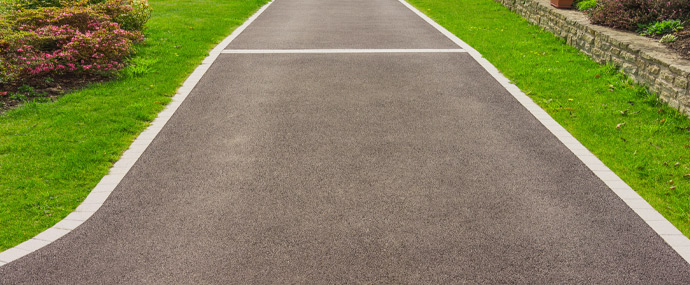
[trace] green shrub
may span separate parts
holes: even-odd
[[[19,10],[34,9],[52,7],[64,7],[85,6],[102,3],[107,0],[4,0],[0,0],[0,4],[11,10]]]
[[[44,77],[64,77],[97,78],[116,74],[133,52],[132,43],[142,40],[143,36],[137,31],[127,31],[121,28],[119,24],[111,21],[110,17],[94,10],[89,6],[74,6],[70,7],[54,7],[14,11],[6,17],[5,24],[8,28],[0,29],[0,58],[3,62],[3,67],[0,71],[0,90],[3,84],[34,83],[38,85],[45,83]]]
[[[40,79],[48,75],[58,78],[77,76],[84,78],[111,76],[124,67],[133,50],[132,44],[143,39],[140,31],[151,16],[151,8],[146,0],[8,0],[0,3],[6,5],[5,13],[0,18],[0,90],[4,86],[30,82],[40,85],[46,82]]]
[[[94,6],[95,9],[110,17],[113,21],[118,23],[124,29],[130,31],[135,31],[142,30],[146,22],[150,19],[152,10],[147,0],[108,0]]]
[[[592,23],[619,29],[634,31],[639,30],[639,26],[661,21],[675,19],[690,20],[690,1],[686,0],[598,0],[595,8],[586,11]]]
[[[680,20],[664,20],[666,21],[656,22],[645,25],[639,25],[642,35],[651,36],[659,36],[675,32],[679,30],[683,29],[683,22]]]
[[[96,22],[110,21],[110,18],[87,7],[77,7],[73,7],[55,8],[57,7],[35,9],[16,11],[7,16],[7,20],[18,30],[30,32],[30,28],[35,28],[47,26],[64,27],[84,32],[90,29],[89,25]]]
[[[18,10],[35,9],[43,7],[61,7],[61,0],[9,0],[7,6],[12,10]]]
[[[579,2],[578,2],[576,6],[578,10],[583,11],[591,9],[596,7],[597,5],[597,1],[595,0],[583,0]]]
[[[146,22],[150,19],[152,10],[147,0],[9,0],[6,2],[0,2],[0,12],[5,11],[24,11],[33,9],[44,8],[75,7],[90,7],[99,12],[110,17],[112,21],[120,24],[120,27],[128,31],[138,31],[143,29]]]

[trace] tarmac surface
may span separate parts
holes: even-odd
[[[0,284],[75,284],[152,283],[156,284],[373,283],[391,284],[422,283],[639,283],[690,284],[690,266],[467,53],[418,53],[256,54],[222,54],[98,212],[78,228],[52,244],[0,268]],[[458,47],[396,0],[276,0],[227,49],[446,49]]]

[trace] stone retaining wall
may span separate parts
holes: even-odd
[[[556,9],[549,5],[549,0],[495,0],[524,17],[530,22],[566,40],[568,44],[578,48],[599,63],[611,62],[639,83],[647,85],[651,91],[656,91],[662,100],[690,117],[690,61],[683,59],[655,40],[639,36],[633,33],[619,31],[600,26],[592,25],[583,13],[573,10]]]

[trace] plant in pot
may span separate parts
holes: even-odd
[[[570,9],[573,7],[573,0],[550,0],[551,5],[557,8],[561,8]]]

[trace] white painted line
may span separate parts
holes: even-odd
[[[578,142],[565,144],[593,173],[599,177],[603,177],[602,181],[642,219],[678,253],[686,262],[690,263],[690,247],[681,245],[690,244],[690,240],[685,236],[666,219],[638,195],[634,195],[621,189],[629,189],[635,191],[607,167],[603,167],[597,163],[588,163],[594,155]],[[405,6],[439,31],[469,54],[513,96],[561,141],[571,142],[574,138],[569,132],[560,131],[564,129],[547,113],[502,74],[476,50],[408,3],[404,0],[398,0]],[[673,235],[671,243],[665,236]]]
[[[227,54],[337,54],[344,53],[348,54],[359,53],[465,53],[466,51],[462,49],[287,49],[265,50],[223,50],[222,53]]]
[[[233,40],[267,8],[273,2],[269,2],[261,8],[242,25],[236,29],[213,49],[199,67],[189,76],[163,111],[159,113],[157,117],[137,138],[114,165],[108,175],[104,176],[83,202],[78,206],[76,210],[52,227],[44,231],[28,241],[0,253],[0,266],[3,266],[60,238],[86,221],[99,209],[111,193],[121,181],[141,155],[164,127],[184,100],[197,84],[211,65],[225,48]]]

